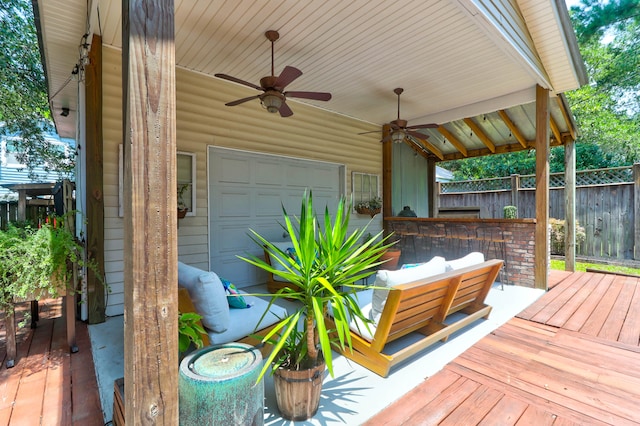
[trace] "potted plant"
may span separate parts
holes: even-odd
[[[382,200],[379,196],[374,196],[371,200],[359,203],[355,207],[356,212],[360,214],[365,214],[369,215],[373,217],[381,211],[382,205]]]
[[[74,290],[74,284],[71,279],[71,268],[74,264],[80,267],[89,267],[100,277],[97,266],[94,261],[84,259],[84,247],[77,242],[74,234],[64,226],[65,217],[50,217],[47,222],[38,227],[22,224],[17,226],[10,224],[6,230],[0,230],[0,309],[7,308],[12,309],[14,301],[38,300],[44,297],[57,297]]]
[[[278,297],[298,301],[300,308],[286,317],[268,334],[262,337],[263,343],[272,343],[274,347],[261,373],[260,379],[270,367],[273,374],[278,407],[283,417],[292,420],[303,420],[313,416],[318,409],[322,379],[324,375],[325,366],[333,377],[331,345],[351,348],[349,325],[350,319],[356,317],[367,323],[369,318],[364,317],[355,299],[355,292],[365,286],[356,284],[373,273],[373,268],[380,264],[379,257],[389,246],[380,233],[362,242],[366,228],[348,233],[351,205],[344,197],[340,199],[333,220],[327,207],[324,213],[324,225],[320,224],[313,209],[312,194],[303,196],[300,216],[293,222],[283,206],[284,229],[291,237],[293,256],[288,255],[254,231],[250,230],[252,239],[261,247],[265,248],[284,268],[276,269],[257,256],[239,257],[249,263],[293,283],[296,287],[286,287],[270,295],[272,304]],[[324,317],[330,307],[336,326],[335,330],[326,330]],[[301,391],[298,386],[309,387]]]
[[[200,321],[201,321],[202,316],[194,312],[180,312],[178,317],[179,347],[179,357],[180,362],[192,346],[192,345],[197,349],[201,348],[203,344],[202,334],[206,333]]]
[[[177,188],[177,206],[178,218],[181,219],[185,217],[188,211],[188,207],[187,207],[183,197],[184,197],[185,192],[189,186],[189,184],[180,184]]]

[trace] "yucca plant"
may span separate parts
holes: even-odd
[[[355,298],[356,291],[365,288],[359,282],[372,274],[375,267],[381,264],[379,257],[391,246],[381,232],[366,239],[366,227],[349,232],[349,221],[352,205],[344,196],[340,199],[333,218],[326,206],[322,226],[314,212],[311,191],[303,197],[300,216],[292,220],[283,205],[284,229],[291,238],[293,253],[285,253],[255,231],[250,230],[250,237],[269,253],[273,262],[279,262],[286,270],[276,269],[257,256],[239,257],[243,260],[268,272],[279,276],[292,284],[293,289],[287,287],[272,295],[271,304],[280,297],[300,302],[300,308],[286,317],[266,336],[261,336],[264,343],[272,343],[274,347],[260,375],[261,379],[270,366],[274,371],[281,367],[296,370],[312,368],[324,361],[329,372],[333,377],[331,345],[351,348],[349,329],[350,319],[357,317],[366,323],[370,321],[362,313]],[[324,316],[330,306],[336,327],[335,331],[325,328]]]

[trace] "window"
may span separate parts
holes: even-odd
[[[375,174],[352,172],[352,187],[353,201],[354,205],[371,200],[375,197],[379,196],[379,175]]]
[[[196,212],[195,169],[196,157],[195,153],[178,152],[176,165],[177,171],[177,189],[179,197],[178,202],[183,202],[185,207],[188,209],[187,216],[195,216]]]
[[[182,202],[188,210],[187,216],[196,216],[196,183],[195,179],[196,173],[196,153],[177,152],[176,164],[177,176],[177,181],[176,196],[179,197],[178,202]],[[124,210],[123,206],[124,200],[123,194],[124,182],[123,146],[121,143],[119,146],[119,216],[124,217]]]

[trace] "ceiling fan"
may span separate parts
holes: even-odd
[[[394,91],[398,98],[397,119],[390,122],[391,132],[380,141],[385,142],[391,140],[394,142],[399,143],[403,142],[408,136],[417,139],[423,143],[429,136],[415,131],[417,129],[438,128],[440,125],[433,123],[407,126],[408,122],[406,120],[400,119],[400,95],[404,92],[403,88],[396,88]]]
[[[331,99],[331,94],[322,92],[294,91],[283,92],[284,88],[304,73],[294,67],[286,66],[279,76],[276,77],[274,71],[274,42],[279,39],[279,33],[271,29],[265,33],[266,38],[271,42],[271,75],[261,78],[259,86],[232,76],[224,74],[215,74],[216,77],[224,79],[251,87],[264,93],[229,102],[224,105],[229,106],[235,106],[254,99],[260,99],[262,105],[271,113],[279,112],[282,117],[289,117],[294,113],[286,103],[286,97],[309,99],[323,101],[327,101]]]

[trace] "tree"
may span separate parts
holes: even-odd
[[[32,7],[30,0],[0,0],[0,100],[0,132],[5,135],[17,136],[8,140],[21,163],[25,164],[31,173],[38,166],[44,166],[46,170],[55,170],[65,174],[73,170],[73,161],[57,148],[46,143],[43,133],[52,129],[51,116],[47,95],[47,89],[39,51]]]

